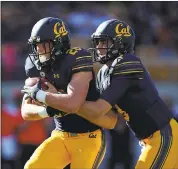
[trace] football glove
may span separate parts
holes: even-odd
[[[37,100],[36,97],[37,92],[40,90],[41,82],[40,84],[40,80],[38,83],[31,87],[27,86],[23,86],[25,87],[20,91],[25,94],[25,92],[28,96],[29,97],[30,97],[35,100]]]

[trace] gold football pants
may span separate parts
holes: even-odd
[[[79,133],[73,133],[63,132],[55,130],[53,130],[51,136],[40,145],[35,151],[31,157],[27,162],[25,165],[24,169],[62,169],[71,162],[71,169],[97,169],[99,166],[104,156],[106,149],[104,132],[100,130],[97,130],[93,132],[83,133],[77,134]]]
[[[178,169],[178,123],[174,120],[172,119],[168,125],[167,125],[162,129],[154,133],[152,137],[147,139],[142,140],[141,143],[143,147],[142,148],[142,152],[137,163],[136,168],[137,169]]]

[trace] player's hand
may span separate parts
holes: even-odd
[[[22,93],[26,93],[28,96],[29,97],[30,97],[35,100],[36,100],[36,95],[37,93],[40,89],[40,80],[38,83],[31,87],[25,86],[23,87],[25,88],[21,90]]]
[[[45,85],[48,86],[48,89],[44,91],[47,92],[54,93],[58,93],[57,89],[54,87],[54,85],[49,82],[45,82]]]

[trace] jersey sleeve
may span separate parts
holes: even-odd
[[[109,87],[105,90],[103,92],[100,97],[102,99],[103,99],[109,103],[113,106],[118,103],[118,102],[124,95],[129,87],[130,83],[129,85],[129,79],[114,77],[113,78],[111,81],[111,83]]]
[[[105,100],[113,106],[119,102],[123,97],[130,87],[140,80],[142,80],[144,77],[144,70],[142,65],[140,61],[129,61],[125,62],[117,63],[111,76],[111,79],[110,86],[102,93],[101,98]]]
[[[144,78],[144,69],[140,61],[123,61],[120,63],[118,62],[115,67],[113,73],[113,77],[122,78],[129,78],[140,79]]]
[[[72,73],[84,72],[88,71],[92,71],[93,69],[93,65],[92,58],[91,54],[84,49],[82,49],[78,51],[76,55],[76,59],[74,64],[72,68]]]

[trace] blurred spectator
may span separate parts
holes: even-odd
[[[5,104],[3,97],[2,99],[2,109],[1,113],[2,123],[1,128],[2,126],[1,134],[2,140],[2,169],[16,169],[18,156],[19,156],[19,152],[18,149],[19,149],[16,136],[15,135],[15,131],[16,127],[18,124],[18,115],[15,109],[14,110],[12,106],[11,108],[11,103]]]
[[[50,119],[50,118],[38,121],[24,121],[22,118],[20,110],[22,98],[22,96],[19,90],[15,91],[13,99],[14,103],[14,104],[10,103],[6,104],[2,103],[2,168],[5,169],[22,169],[26,162],[30,157],[35,150],[49,135],[52,130],[53,124],[52,119]]]
[[[7,80],[8,80],[12,79],[13,73],[15,70],[18,71],[17,67],[18,63],[17,64],[18,59],[17,54],[17,49],[16,45],[12,43],[10,43],[2,45],[2,60],[4,72],[5,76],[2,77]]]
[[[108,12],[104,10],[103,6],[95,4],[95,5],[90,8],[91,4],[87,3],[88,8],[86,10],[86,5],[84,2],[83,6],[81,3],[80,9],[78,11],[70,12],[68,15],[67,19],[67,23],[71,26],[72,30],[72,33],[85,37],[87,37],[89,38],[99,24],[106,20],[111,19],[107,13]]]

